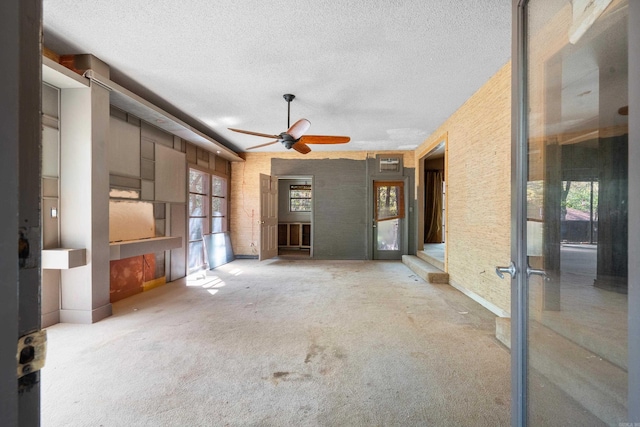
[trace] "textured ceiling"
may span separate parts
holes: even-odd
[[[303,117],[311,121],[310,134],[349,135],[353,140],[346,145],[312,146],[314,150],[351,150],[412,149],[422,142],[496,72],[510,57],[511,23],[511,0],[475,0],[462,2],[441,0],[276,1],[240,0],[225,2],[198,0],[168,1],[95,0],[90,2],[63,0],[43,0],[45,45],[60,54],[91,53],[112,66],[112,76],[124,75],[212,129],[211,135],[236,150],[270,141],[263,138],[237,134],[227,130],[228,126],[266,133],[279,133],[287,129],[287,106],[282,95],[290,92],[297,96],[291,105],[291,122]],[[285,148],[277,144],[256,151],[281,151]]]

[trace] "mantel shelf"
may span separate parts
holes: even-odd
[[[116,242],[110,242],[110,261],[118,260],[151,253],[155,253],[182,247],[182,237],[157,237],[145,239]]]
[[[55,269],[64,270],[86,265],[86,249],[55,248],[56,249],[43,249],[41,255],[41,265],[42,269]]]

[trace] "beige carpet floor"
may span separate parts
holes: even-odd
[[[509,352],[494,338],[494,315],[448,285],[428,285],[399,262],[290,260],[278,259],[269,261],[237,260],[197,279],[178,281],[114,304],[114,316],[92,325],[59,324],[48,328],[49,342],[47,364],[42,373],[42,426],[64,426],[509,426],[510,407]]]

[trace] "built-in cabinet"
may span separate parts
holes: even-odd
[[[311,223],[291,222],[293,223],[278,223],[278,246],[282,248],[311,248]]]

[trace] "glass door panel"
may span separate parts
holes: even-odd
[[[526,284],[527,309],[527,420],[530,425],[619,425],[628,421],[627,375],[628,201],[628,1],[566,1],[532,0],[527,5],[526,64],[527,180],[526,197],[527,259],[532,272]]]
[[[399,250],[399,231],[398,229],[399,223],[398,219],[378,222],[377,229],[376,246],[377,250],[388,250],[395,251]]]

